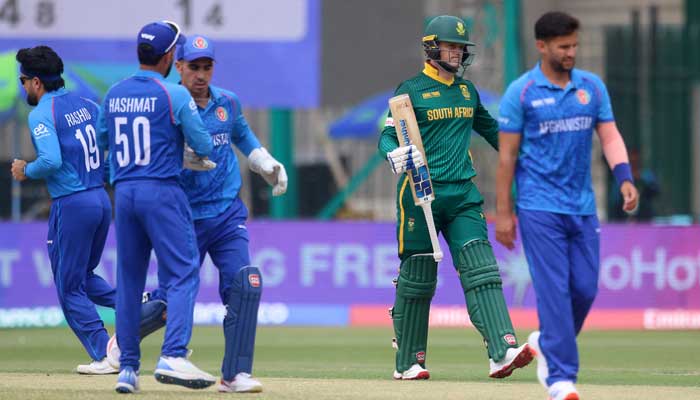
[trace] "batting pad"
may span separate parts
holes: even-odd
[[[459,272],[461,284],[463,288],[471,321],[483,337],[487,346],[489,357],[495,361],[500,361],[505,355],[508,348],[517,346],[517,342],[502,290],[502,282],[494,254],[490,244],[487,240],[477,239],[465,244],[460,252],[457,268]]]
[[[437,281],[437,264],[431,255],[414,255],[402,261],[399,274],[395,303],[392,309],[392,319],[398,347],[396,358],[396,371],[401,372],[408,370],[412,365],[417,363],[424,367],[425,363],[430,305],[435,292]]]
[[[262,276],[258,268],[249,266],[243,268],[236,274],[228,296],[226,307],[227,312],[223,322],[225,345],[225,352],[222,367],[222,378],[230,382],[240,372],[252,373],[252,369],[258,311],[262,290]]]
[[[167,303],[162,300],[151,300],[141,304],[141,320],[139,328],[140,339],[142,340],[147,336],[165,326],[167,317]]]

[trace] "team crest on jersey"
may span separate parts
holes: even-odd
[[[591,99],[590,93],[587,90],[583,89],[578,89],[576,93],[577,98],[580,104],[585,105],[589,104]]]
[[[408,230],[409,232],[413,232],[415,228],[415,219],[413,218],[409,218],[408,221],[407,226],[408,224]]]
[[[197,49],[204,49],[208,48],[208,42],[203,37],[199,36],[200,37],[196,37],[193,41],[193,47]]]
[[[215,112],[218,119],[223,122],[227,121],[228,117],[228,114],[225,108],[219,106],[216,110]]]
[[[257,274],[250,274],[248,277],[250,285],[255,288],[260,287],[260,276]]]
[[[462,22],[458,22],[456,27],[456,31],[460,36],[464,36],[466,32],[466,30]]]
[[[468,86],[466,85],[461,84],[460,87],[461,92],[465,100],[469,101],[471,98],[470,93],[468,89]]]

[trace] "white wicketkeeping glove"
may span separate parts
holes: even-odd
[[[387,154],[387,158],[394,174],[400,174],[406,171],[421,167],[425,164],[422,154],[415,145],[405,146],[399,147]]]
[[[185,145],[184,149],[183,162],[183,168],[184,168],[196,171],[207,171],[215,168],[217,164],[205,157],[204,158],[197,155],[189,146]]]
[[[272,192],[273,196],[279,196],[285,193],[287,189],[288,179],[284,166],[271,156],[264,147],[260,147],[253,150],[248,157],[250,170],[262,176],[267,183],[273,187]]]

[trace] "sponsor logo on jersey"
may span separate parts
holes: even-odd
[[[197,106],[194,100],[195,99],[191,99],[188,105],[189,105],[189,107],[192,111],[196,111],[197,110]]]
[[[248,277],[249,282],[251,286],[256,288],[259,287],[260,287],[260,276],[257,274],[250,274]]]
[[[50,135],[48,128],[42,123],[38,124],[33,130],[33,134],[35,139],[39,139]]]
[[[389,117],[385,120],[385,127],[395,127],[393,118]]]
[[[541,107],[545,105],[554,105],[556,100],[552,97],[547,97],[549,98],[537,99],[533,100],[531,103],[532,107],[535,108]]]
[[[507,334],[503,336],[504,341],[509,345],[516,345],[517,342],[515,336],[512,334]]]
[[[407,223],[409,232],[413,232],[415,229],[415,219],[413,218],[409,218]]]
[[[423,351],[421,351],[416,353],[416,359],[418,362],[419,363],[424,363],[425,361],[425,352]]]
[[[196,37],[193,41],[193,47],[197,49],[204,49],[208,48],[208,42],[203,37],[199,36],[200,37]]]
[[[583,89],[578,89],[576,93],[577,98],[580,104],[585,105],[589,104],[591,99],[590,93],[587,90]]]
[[[431,92],[426,92],[422,93],[422,98],[425,99],[435,98],[440,97],[440,92],[438,91],[433,91]]]
[[[471,96],[470,97],[470,93],[468,89],[468,86],[466,85],[461,84],[460,87],[461,92],[465,100],[469,101]]]
[[[462,22],[458,22],[456,27],[456,31],[460,36],[464,36],[466,32],[466,30],[463,23]]]
[[[220,106],[216,109],[215,113],[218,119],[223,122],[227,121],[228,117],[228,114],[225,108]]]
[[[593,118],[589,116],[579,116],[570,118],[553,120],[541,121],[539,124],[539,131],[540,135],[564,132],[573,132],[587,130],[591,129],[593,124]]]
[[[212,135],[212,141],[214,146],[229,145],[230,143],[230,137],[229,133],[219,133]]]

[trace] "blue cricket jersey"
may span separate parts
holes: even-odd
[[[103,186],[103,165],[96,139],[96,129],[98,114],[98,105],[91,101],[69,92],[62,88],[55,91],[44,93],[38,104],[29,114],[28,120],[32,141],[37,153],[36,160],[27,164],[25,172],[26,176],[33,179],[46,179],[49,193],[53,199],[88,189]]]
[[[188,91],[182,86],[166,82],[161,74],[153,71],[139,70],[136,74],[112,86],[106,95],[101,110],[98,127],[98,142],[101,148],[109,147],[110,179],[113,183],[123,180],[140,179],[159,179],[178,178],[182,169],[184,141],[200,156],[208,156],[213,148],[212,141],[203,124],[194,101]]]
[[[545,77],[538,64],[509,85],[501,102],[499,113],[499,127],[502,132],[521,135],[521,142],[515,174],[518,196],[516,203],[518,208],[577,215],[592,215],[596,213],[596,208],[591,176],[592,135],[597,123],[615,121],[607,89],[601,79],[591,72],[575,69],[571,70],[571,82],[563,89],[554,85]]]
[[[199,113],[214,143],[214,149],[208,159],[217,163],[217,167],[209,171],[195,171],[184,169],[180,178],[190,203],[195,220],[214,217],[226,210],[237,196],[241,186],[241,178],[237,158],[231,146],[233,143],[246,157],[253,149],[261,147],[257,138],[250,128],[242,113],[240,102],[235,93],[210,85],[210,101],[204,109],[198,107]]]

